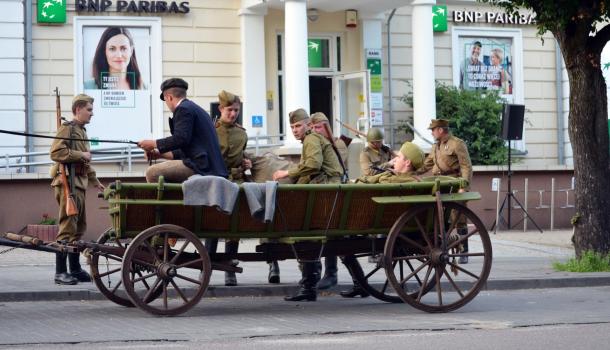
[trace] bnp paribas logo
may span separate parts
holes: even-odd
[[[40,23],[66,23],[66,15],[67,11],[66,6],[66,0],[39,0],[37,7],[37,21]]]

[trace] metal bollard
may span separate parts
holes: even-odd
[[[554,212],[555,204],[554,206],[555,198],[555,178],[551,178],[551,194],[550,213],[550,230],[553,231],[554,229]]]
[[[525,178],[524,183],[524,203],[523,222],[523,231],[525,232],[527,229],[527,220],[528,200],[528,194],[529,189],[528,178]]]

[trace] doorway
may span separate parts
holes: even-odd
[[[309,87],[310,103],[309,110],[311,114],[318,112],[324,113],[328,118],[332,127],[333,113],[332,97],[333,93],[332,88],[333,88],[332,79],[326,76],[309,76]]]

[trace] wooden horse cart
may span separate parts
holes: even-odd
[[[150,184],[114,182],[105,190],[104,197],[108,202],[112,225],[96,242],[78,242],[70,245],[53,242],[34,242],[26,237],[0,238],[0,244],[38,250],[83,252],[89,257],[92,276],[101,293],[115,303],[129,307],[134,306],[156,315],[177,315],[187,311],[200,301],[208,287],[212,270],[243,272],[241,268],[233,265],[232,260],[266,262],[275,260],[294,259],[301,261],[316,260],[329,255],[344,257],[348,268],[364,289],[378,299],[386,302],[405,303],[425,312],[445,312],[457,309],[471,301],[485,285],[491,268],[492,250],[488,232],[478,217],[462,203],[481,198],[477,192],[458,193],[461,180],[426,179],[430,181],[399,184],[380,184],[278,185],[274,220],[267,224],[252,218],[242,187],[231,215],[225,215],[213,207],[184,205],[181,184],[164,183],[162,178],[159,183]],[[207,252],[202,242],[204,238],[260,239],[255,251],[232,254]],[[459,256],[468,256],[470,262],[465,265],[456,263]],[[463,244],[468,238],[469,252],[463,251]],[[364,270],[351,268],[355,264],[360,264]]]

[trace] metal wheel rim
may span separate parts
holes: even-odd
[[[138,234],[127,249],[123,261],[122,278],[124,286],[131,301],[139,308],[155,315],[170,316],[178,315],[187,311],[199,302],[208,287],[211,274],[211,264],[206,249],[197,236],[182,227],[174,225],[159,225],[147,229]],[[150,264],[139,260],[136,255],[147,251],[152,259],[154,250],[148,241],[155,236],[159,236],[163,239],[163,243],[161,256],[155,253],[155,264]],[[172,265],[172,259],[177,256],[181,256],[183,251],[190,243],[195,247],[197,258],[181,265]],[[155,271],[134,280],[128,268],[133,264],[148,266]],[[176,284],[175,278],[184,279],[198,286],[194,295],[190,298],[185,295],[183,290]],[[136,280],[144,280],[150,278],[152,293],[150,289],[144,296],[137,294],[134,288]],[[200,271],[198,279],[187,278],[176,271],[186,268],[186,264]],[[168,288],[173,288],[182,301],[177,307],[169,305],[170,297],[168,293]],[[177,253],[168,244],[170,236],[185,240],[175,245],[180,247]],[[153,305],[150,298],[161,289],[162,306]],[[174,271],[175,276],[164,275],[164,271]],[[164,268],[168,266],[174,266],[171,268]]]
[[[453,242],[449,242],[450,233],[457,229],[455,225],[449,222],[444,234],[440,231],[439,215],[435,205],[427,205],[418,207],[408,211],[401,216],[392,227],[386,243],[383,262],[388,279],[403,301],[420,310],[428,312],[446,312],[456,310],[469,302],[478,294],[488,278],[491,267],[492,255],[491,243],[486,229],[478,217],[465,206],[455,203],[443,203],[442,215],[446,216],[455,210],[458,217],[465,216],[469,225],[467,238],[480,240],[480,250],[473,252],[472,250],[467,254],[455,252],[453,248],[458,249],[459,244],[463,241],[461,237]],[[416,267],[417,273],[398,278],[391,267],[394,261],[402,260],[421,260],[421,264]],[[419,276],[420,281],[417,292],[407,293],[400,287],[402,282],[406,282]],[[471,260],[475,258],[480,261],[475,265],[469,265],[465,267],[454,262],[455,258],[466,254]],[[397,241],[399,245],[408,245],[413,251],[412,256],[395,256]],[[429,215],[433,212],[433,229],[436,234],[432,233],[423,222],[422,216]],[[417,224],[418,230],[405,235],[401,232],[406,224]],[[473,281],[457,281],[452,275],[452,268]],[[432,293],[426,296],[425,290],[429,281],[434,281],[435,285]],[[450,302],[443,302],[443,292],[448,296],[454,300]],[[423,244],[417,243],[413,238],[419,237],[427,243]],[[480,265],[478,274],[471,272]],[[427,233],[428,240],[423,238],[422,232]],[[462,284],[469,287],[467,291],[463,290]],[[426,286],[420,296],[422,284]],[[425,295],[427,300],[421,300]]]

